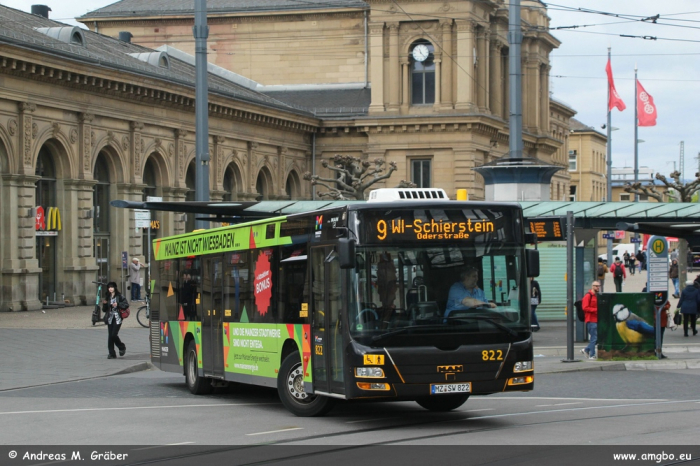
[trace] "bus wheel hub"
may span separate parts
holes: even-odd
[[[303,373],[300,365],[293,370],[289,373],[288,380],[288,388],[290,393],[295,399],[300,400],[306,400],[308,397],[304,389],[303,378]]]

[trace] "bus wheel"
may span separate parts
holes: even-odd
[[[304,417],[322,416],[328,412],[333,406],[334,400],[328,397],[308,395],[304,390],[303,373],[303,368],[298,353],[295,352],[286,357],[281,365],[278,377],[278,390],[279,396],[284,406],[291,412],[297,416]]]
[[[186,371],[185,369],[186,383],[191,393],[197,395],[205,395],[211,393],[213,388],[211,382],[208,378],[200,377],[198,374],[197,351],[195,341],[191,340],[188,345],[185,357]]]
[[[458,408],[464,404],[470,396],[468,395],[438,395],[436,396],[421,398],[416,401],[420,406],[428,410],[438,412],[447,412]]]

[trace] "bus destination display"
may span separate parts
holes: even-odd
[[[488,238],[504,235],[503,229],[498,226],[502,223],[491,217],[465,215],[465,211],[434,211],[417,210],[413,211],[392,212],[387,215],[379,215],[373,212],[365,214],[365,223],[368,227],[365,231],[367,235],[365,241],[371,243],[389,243],[397,241],[408,241],[413,242],[453,240],[474,241],[477,237]]]
[[[561,241],[565,240],[562,229],[562,224],[561,219],[555,218],[550,218],[548,219],[540,219],[529,221],[530,229],[531,233],[535,233],[539,241]]]

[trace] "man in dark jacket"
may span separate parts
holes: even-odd
[[[597,295],[600,290],[600,284],[598,281],[594,281],[591,286],[591,288],[582,299],[582,305],[585,315],[585,322],[588,334],[589,334],[589,345],[585,348],[581,349],[581,353],[587,355],[589,359],[593,360],[597,359],[596,353],[597,335],[597,315],[598,311],[597,306]],[[616,261],[620,261],[618,257]]]
[[[621,261],[619,257],[616,257],[613,265],[611,266],[610,271],[612,273],[616,289],[616,292],[622,292],[622,286],[623,282],[626,278],[626,273],[625,268]]]

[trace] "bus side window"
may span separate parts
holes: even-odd
[[[178,270],[179,268],[179,260],[175,259],[159,261],[159,267],[153,271],[157,271],[158,275],[151,278],[155,280],[156,288],[152,291],[151,302],[152,309],[157,305],[160,312],[160,321],[177,320],[178,314],[179,276]],[[158,304],[154,303],[156,295],[160,298]],[[169,294],[172,288],[172,295]]]
[[[224,261],[223,294],[223,300],[224,322],[240,322],[242,305],[240,301],[241,279],[240,272],[241,260],[241,253],[233,252],[235,253],[226,253]]]

